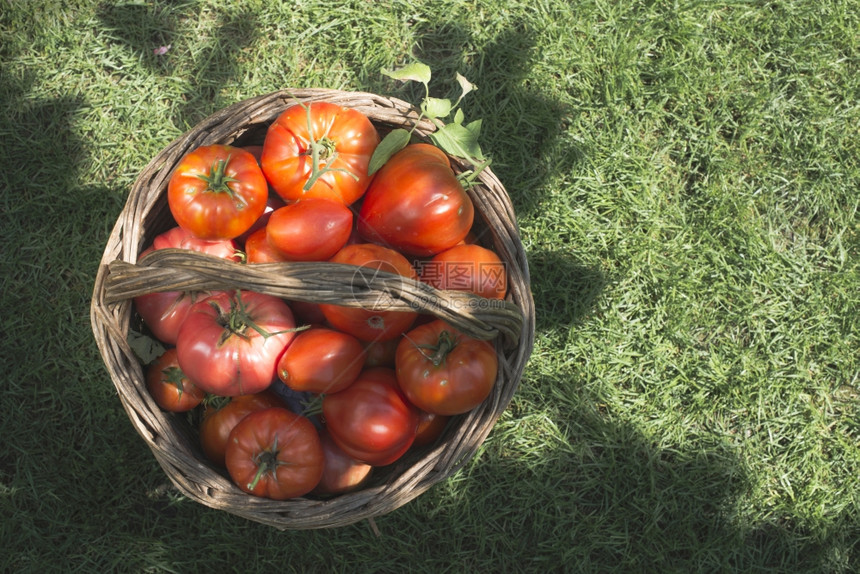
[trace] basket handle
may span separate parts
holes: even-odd
[[[317,262],[298,262],[243,264],[206,254],[182,249],[161,249],[149,253],[135,264],[120,260],[110,261],[105,282],[104,303],[115,304],[148,293],[171,291],[211,291],[235,289],[254,291],[296,301],[322,303],[389,311],[415,311],[434,315],[474,338],[489,340],[502,335],[505,346],[517,344],[524,320],[522,311],[513,302],[485,298],[466,292],[435,289],[430,285],[388,272],[361,273],[363,268],[339,263]]]

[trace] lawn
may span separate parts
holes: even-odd
[[[0,177],[2,312],[0,420],[0,572],[544,572],[855,572],[860,570],[860,73],[860,2],[639,0],[324,1],[7,1],[0,3]],[[158,151],[211,113],[243,99],[291,86],[370,91],[416,102],[422,91],[387,78],[379,71],[418,60],[432,66],[434,96],[457,94],[457,71],[479,87],[463,101],[466,118],[484,118],[481,144],[514,203],[530,266],[537,321],[536,342],[518,392],[477,455],[458,473],[387,516],[333,530],[281,531],[197,504],[178,494],[129,422],[96,347],[88,319],[93,283],[104,246],[136,175]]]

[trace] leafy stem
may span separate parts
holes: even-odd
[[[417,81],[424,85],[425,96],[419,107],[420,113],[411,130],[400,128],[391,131],[378,146],[371,159],[368,172],[372,174],[379,169],[395,154],[408,144],[416,127],[424,118],[428,118],[438,129],[428,136],[434,144],[449,154],[472,164],[476,168],[471,171],[471,175],[461,180],[466,185],[475,185],[479,172],[489,165],[489,159],[485,158],[478,142],[482,121],[481,119],[464,124],[464,115],[459,106],[465,96],[477,88],[458,72],[455,77],[462,91],[456,101],[444,98],[430,97],[429,83],[432,75],[429,67],[422,63],[416,62],[393,71],[382,69],[383,74],[399,81]]]

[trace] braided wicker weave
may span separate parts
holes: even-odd
[[[166,202],[166,186],[173,169],[187,152],[204,144],[254,145],[262,143],[268,125],[291,104],[326,101],[361,111],[370,118],[382,135],[395,127],[411,128],[419,117],[414,107],[400,100],[367,93],[314,89],[277,92],[239,102],[209,117],[167,147],[145,167],[134,184],[106,246],[94,286],[91,315],[94,336],[125,411],[171,481],[185,495],[205,505],[282,529],[309,529],[342,526],[391,512],[456,472],[471,459],[513,397],[533,345],[534,311],[527,264],[510,200],[504,188],[489,168],[480,172],[480,184],[469,189],[476,210],[476,226],[481,242],[495,250],[506,265],[509,287],[507,302],[496,302],[460,292],[439,291],[419,282],[383,273],[367,281],[353,267],[328,263],[285,263],[245,265],[181,250],[158,250],[138,261],[139,252],[158,234],[174,225]],[[420,310],[448,321],[473,336],[494,341],[501,362],[497,381],[491,396],[475,410],[454,418],[434,445],[413,450],[392,465],[376,469],[372,480],[360,490],[328,499],[300,498],[280,502],[251,496],[236,488],[226,474],[209,463],[187,418],[162,411],[149,396],[144,383],[143,368],[127,341],[133,318],[132,297],[148,292],[240,288],[276,295],[289,300]],[[434,129],[433,123],[422,121],[414,131],[423,138]],[[452,157],[455,172],[465,167]]]

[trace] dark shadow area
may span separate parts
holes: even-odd
[[[194,88],[187,91],[175,122],[177,126],[189,128],[216,111],[233,103],[222,98],[220,92],[223,85],[236,78],[240,73],[239,59],[243,51],[255,43],[261,31],[253,10],[241,6],[221,8],[214,16],[217,20],[212,30],[208,32],[209,39],[199,52],[191,55],[196,64],[189,79]],[[103,24],[115,34],[117,40],[138,56],[154,73],[167,76],[179,73],[173,53],[185,50],[180,22],[184,19],[196,17],[199,9],[195,2],[185,2],[172,5],[119,5],[105,4],[100,14]],[[156,48],[170,46],[165,55],[154,54]]]
[[[777,517],[750,527],[739,513],[754,486],[735,449],[713,434],[691,431],[679,445],[615,418],[590,397],[578,397],[549,415],[561,431],[541,443],[537,451],[491,438],[480,462],[469,470],[469,479],[458,483],[456,496],[437,497],[434,491],[416,503],[419,522],[428,526],[422,544],[414,550],[427,557],[444,550],[432,543],[457,521],[481,514],[487,527],[443,551],[466,556],[468,549],[481,548],[484,553],[518,557],[520,564],[544,563],[546,571],[582,572],[855,572],[860,565],[856,552],[839,555],[838,548],[856,548],[860,529],[855,517],[846,517],[822,539],[806,529],[799,518]],[[527,415],[517,425],[540,424]],[[536,383],[548,389],[559,381],[545,380]],[[384,518],[377,521],[383,533],[388,526]]]
[[[532,278],[532,290],[535,302],[536,316],[536,328],[538,332],[561,326],[571,326],[580,323],[591,313],[596,302],[609,280],[601,269],[586,265],[573,254],[570,249],[561,248],[553,251],[537,250],[528,251],[529,267]]]
[[[410,58],[403,62],[418,60],[430,66],[433,76],[430,86],[431,96],[456,99],[461,93],[455,74],[460,73],[476,86],[477,90],[467,95],[461,105],[467,122],[479,118],[483,119],[481,142],[484,153],[492,158],[492,169],[505,186],[518,214],[529,214],[538,209],[545,183],[556,175],[572,170],[582,159],[583,151],[570,145],[560,146],[559,137],[567,127],[567,119],[573,112],[569,107],[543,94],[539,86],[532,86],[528,79],[537,33],[523,23],[513,26],[485,45],[477,46],[469,31],[455,20],[438,22],[421,22],[415,29],[416,45]],[[415,82],[399,83],[381,75],[366,79],[365,90],[393,96],[414,104],[419,103],[424,96],[423,86]],[[351,64],[357,72],[363,68],[358,61]]]

